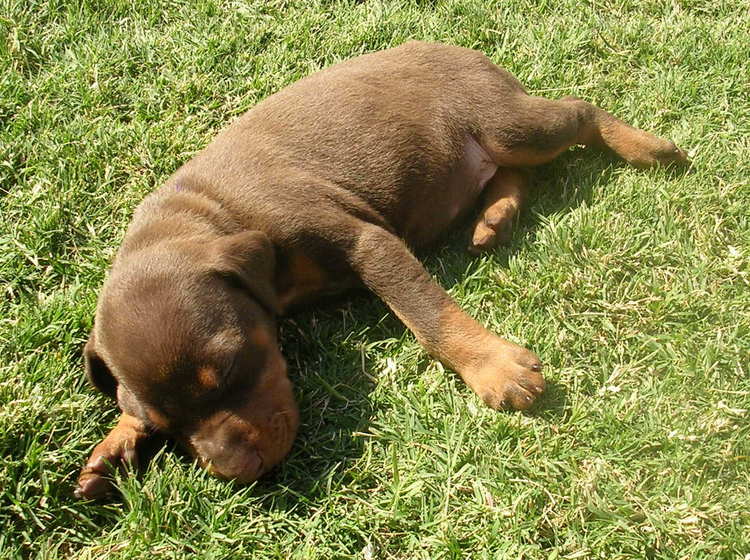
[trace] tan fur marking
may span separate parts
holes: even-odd
[[[197,373],[196,378],[201,387],[208,389],[212,389],[218,387],[219,380],[217,372],[215,368],[211,366],[205,366],[198,369]]]
[[[526,175],[517,169],[499,169],[487,186],[484,193],[483,208],[480,212],[476,222],[469,250],[476,253],[493,248],[498,244],[509,241],[510,224],[518,212],[522,202],[524,188],[526,184]]]
[[[326,274],[316,262],[301,252],[294,252],[289,259],[288,273],[291,283],[290,287],[279,295],[280,305],[284,308],[295,302],[310,296],[322,290],[326,285],[328,280]]]
[[[481,358],[482,352],[487,346],[487,339],[494,336],[450,300],[441,311],[439,317],[439,324],[438,345],[442,359],[459,372],[470,370]]]
[[[545,382],[539,372],[541,368],[537,356],[531,352],[491,333],[453,304],[448,304],[443,309],[440,316],[440,330],[439,341],[441,360],[447,363],[457,371],[465,382],[490,406],[497,409],[504,408],[525,409],[532,405],[537,396],[544,390]]]
[[[267,347],[271,346],[274,342],[271,335],[264,329],[260,328],[256,328],[251,331],[247,334],[247,337],[251,343],[255,346],[260,347]]]
[[[576,142],[569,142],[544,151],[530,147],[518,147],[511,149],[493,145],[491,153],[498,165],[505,167],[531,167],[540,165],[551,161],[574,144]]]
[[[110,432],[105,439],[96,446],[79,476],[75,493],[76,497],[89,499],[101,497],[110,491],[112,487],[109,478],[114,470],[123,468],[127,465],[134,465],[138,464],[137,444],[148,437],[148,431],[142,421],[133,416],[123,413],[120,417],[116,426]]]

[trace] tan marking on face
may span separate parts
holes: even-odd
[[[205,389],[213,389],[219,386],[219,382],[218,373],[214,367],[209,366],[205,366],[198,369],[196,377],[198,384]]]

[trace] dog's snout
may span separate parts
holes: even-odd
[[[250,443],[235,438],[221,437],[213,437],[207,438],[197,437],[192,439],[191,443],[199,463],[213,474],[221,478],[235,480],[242,483],[248,483],[258,479],[263,472],[263,460],[257,448]]]

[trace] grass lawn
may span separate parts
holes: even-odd
[[[173,0],[1,0],[0,13],[0,558],[257,558],[304,559],[581,558],[746,559],[750,557],[750,46],[750,3],[746,0],[559,0],[392,2]],[[106,503],[83,503],[71,497],[78,470],[116,418],[115,406],[85,384],[80,351],[91,326],[97,292],[136,204],[232,119],[290,82],[342,59],[399,44],[411,37],[474,47],[517,75],[532,93],[553,97],[576,94],[691,151],[693,172],[637,171],[607,155],[576,149],[537,171],[535,185],[511,246],[476,259],[464,253],[467,231],[460,230],[424,258],[430,270],[468,312],[502,335],[535,350],[545,361],[549,390],[532,413],[497,413],[486,408],[453,374],[431,359],[380,301],[362,296],[293,317],[282,324],[282,340],[302,411],[302,428],[289,460],[262,481],[242,489],[209,477],[169,447],[160,451],[142,477],[121,481],[122,498]]]

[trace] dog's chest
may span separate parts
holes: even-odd
[[[300,251],[292,251],[287,253],[280,259],[279,268],[276,279],[276,286],[279,304],[283,312],[290,308],[312,302],[323,297],[338,294],[352,288],[355,282],[353,278],[345,274],[334,274],[329,270],[324,269],[317,261],[310,256]]]

